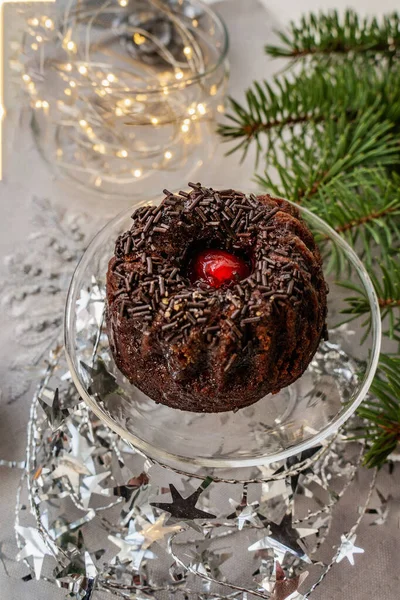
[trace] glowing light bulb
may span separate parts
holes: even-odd
[[[42,108],[47,109],[49,108],[49,103],[46,101],[42,101]]]
[[[128,0],[119,0],[119,3],[121,7],[126,7],[128,4]]]
[[[51,18],[46,18],[44,22],[45,27],[48,29],[53,29],[54,24]]]
[[[79,73],[83,75],[86,75],[88,71],[86,66],[84,65],[80,65],[78,68]]]
[[[32,43],[31,46],[32,49],[36,51],[37,49],[38,51],[38,44],[36,43]]]
[[[79,119],[79,124],[82,128],[86,128],[88,124],[86,120],[82,119],[80,121]]]
[[[215,96],[217,93],[217,86],[218,85],[214,84],[210,87],[210,94],[211,96]]]
[[[133,35],[133,40],[136,45],[140,45],[144,43],[146,40],[146,38],[141,34],[137,32]]]
[[[199,113],[203,115],[206,114],[206,109],[204,105],[205,104],[200,103],[197,105],[197,109]]]
[[[164,156],[166,160],[170,160],[172,157],[172,153],[170,151],[166,151],[164,155]]]
[[[185,124],[183,124],[181,128],[182,132],[187,133],[189,130],[189,125]]]
[[[181,70],[177,70],[175,73],[175,77],[177,80],[181,80],[183,77],[183,72]]]
[[[38,99],[35,103],[35,107],[37,108],[41,108],[42,106],[42,102],[39,100]]]
[[[126,158],[128,156],[128,152],[124,149],[117,151],[117,156],[122,158]]]
[[[76,43],[71,40],[67,42],[66,47],[69,51],[74,52],[76,51]]]
[[[189,121],[191,120],[187,118],[185,119],[184,119],[183,123],[187,125],[189,125],[191,121]]]
[[[41,35],[37,35],[36,38],[37,42],[41,43],[43,41],[43,37]]]
[[[76,86],[76,82],[72,80],[70,81],[69,82],[70,87],[75,88]]]
[[[225,111],[224,105],[221,104],[217,106],[217,111],[220,113],[224,113]]]
[[[35,27],[39,25],[39,20],[37,18],[33,18],[28,20],[28,24],[33,26]]]
[[[136,169],[133,171],[133,175],[137,178],[139,178],[142,174],[142,169]]]
[[[107,78],[109,82],[113,82],[116,81],[116,78],[114,74],[111,73],[107,75]]]
[[[128,98],[127,97],[124,101],[124,105],[127,107],[130,107],[132,103],[130,99]]]
[[[104,144],[94,144],[93,146],[93,150],[102,154],[105,154],[106,150]]]
[[[120,107],[116,107],[115,112],[116,116],[123,116],[123,111]]]
[[[70,96],[72,95],[72,92],[70,88],[66,88],[64,91],[65,95]]]
[[[197,19],[193,19],[192,22],[193,27],[197,28],[199,23],[198,23]]]
[[[189,108],[188,111],[189,115],[194,115],[195,113],[195,109],[193,108]]]
[[[22,81],[29,82],[31,80],[30,76],[27,74],[23,74],[22,79],[24,80]]]
[[[159,122],[157,118],[156,117],[152,117],[151,119],[151,123],[154,125],[157,125]]]
[[[36,87],[35,89],[35,85],[32,81],[28,83],[28,87],[27,85],[29,91],[33,93],[34,91],[35,93]]]
[[[184,54],[189,58],[191,58],[192,54],[192,48],[189,46],[185,46],[183,50]]]
[[[65,67],[65,70],[69,72],[72,71],[72,65],[70,63],[66,63],[64,69]]]
[[[163,93],[164,95],[168,95],[169,93],[169,91],[167,87],[164,87],[163,89]]]
[[[103,79],[105,80],[101,80],[103,81],[101,82],[104,87],[108,87],[109,83],[110,82],[106,79]]]

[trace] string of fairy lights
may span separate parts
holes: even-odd
[[[166,3],[155,0],[146,0],[154,19],[137,25],[134,5],[130,9],[129,0],[108,1],[98,5],[86,3],[69,2],[60,20],[56,20],[46,14],[28,17],[24,44],[29,50],[20,70],[23,87],[30,97],[31,108],[54,127],[56,141],[55,158],[58,165],[88,175],[92,184],[100,189],[105,181],[116,184],[132,182],[149,174],[156,169],[167,170],[176,168],[200,141],[198,127],[201,122],[212,119],[216,111],[223,112],[222,98],[225,73],[209,75],[210,46],[215,27],[211,24],[207,31],[209,40],[206,45],[204,32],[199,36],[201,18],[191,18],[177,13]],[[159,32],[161,26],[168,30],[168,36]]]

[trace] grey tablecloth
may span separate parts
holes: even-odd
[[[48,290],[46,303],[38,289],[46,285],[42,275],[33,271],[53,258],[47,242],[48,234],[53,232],[52,209],[69,215],[81,212],[89,216],[85,222],[88,230],[125,207],[126,201],[110,201],[89,192],[78,191],[67,183],[54,180],[38,154],[30,133],[28,112],[20,110],[20,95],[7,85],[6,99],[9,109],[5,132],[5,179],[0,185],[0,254],[5,260],[10,254],[16,256],[13,261],[3,260],[0,265],[0,277],[3,301],[0,316],[0,458],[23,460],[29,395],[36,379],[35,358],[51,340],[43,337],[40,324],[48,313],[48,318],[56,318],[61,308],[50,304]],[[367,519],[361,527],[356,544],[365,548],[365,554],[356,556],[356,567],[351,567],[346,561],[332,570],[323,585],[314,593],[315,600],[336,600],[348,598],[355,600],[379,599],[398,600],[400,585],[400,465],[390,477],[386,469],[379,475],[378,486],[385,495],[391,494],[389,518],[384,526],[370,526]],[[253,80],[271,76],[278,66],[264,57],[263,46],[274,39],[273,29],[311,9],[336,7],[343,8],[347,1],[326,2],[289,0],[227,0],[215,5],[227,23],[231,38],[230,60],[231,64],[230,92],[237,98],[241,97],[246,86]],[[13,511],[16,487],[20,474],[17,470],[0,469],[0,598],[55,599],[64,597],[64,593],[42,582],[22,583],[21,576],[27,572],[22,565],[12,562],[16,552],[13,534]],[[232,186],[250,186],[253,170],[253,159],[251,155],[243,165],[238,166],[238,156],[224,158],[224,148],[220,147],[211,164],[204,166],[198,177],[209,184],[227,182]],[[398,0],[354,0],[351,5],[363,12],[381,13],[398,8]],[[346,504],[357,503],[357,497],[347,497],[343,505],[343,522],[346,517]],[[58,273],[63,260],[68,257],[68,247],[65,255],[56,254]],[[68,267],[57,279],[57,285],[63,285],[63,277],[69,277]],[[15,35],[15,28],[6,27],[9,40]],[[14,9],[8,6],[6,15],[9,24]],[[32,269],[26,266],[28,256],[32,256]],[[40,200],[48,198],[53,209]],[[45,238],[37,238],[37,234],[45,234]],[[44,276],[52,270],[47,266]],[[33,316],[37,325],[32,329]]]

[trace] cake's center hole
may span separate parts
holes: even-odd
[[[199,281],[204,281],[214,288],[218,288],[225,284],[244,279],[250,275],[250,268],[247,263],[243,259],[224,250],[214,249],[209,249],[198,252],[192,261],[190,271],[190,278],[193,284]]]

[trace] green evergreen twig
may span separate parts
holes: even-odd
[[[330,11],[329,13],[311,14],[302,18],[299,25],[291,22],[289,35],[278,31],[281,45],[267,45],[265,49],[270,56],[289,58],[296,60],[307,57],[319,60],[323,57],[333,58],[361,54],[376,57],[377,54],[392,57],[398,56],[400,49],[400,22],[399,15],[395,13],[385,16],[381,22],[375,17],[360,18],[357,13],[348,9],[342,17],[337,11]]]
[[[241,150],[243,159],[253,143],[257,150],[257,160],[264,159],[264,174],[257,174],[256,179],[260,185],[277,194],[305,205],[323,218],[350,243],[364,261],[378,296],[385,336],[400,343],[400,178],[399,174],[400,150],[400,18],[396,12],[378,22],[375,18],[361,19],[352,11],[347,11],[342,19],[336,12],[305,17],[298,27],[292,23],[289,35],[280,34],[282,46],[267,46],[269,55],[291,58],[291,64],[302,59],[303,65],[300,70],[276,77],[272,82],[257,82],[248,90],[243,105],[231,98],[228,122],[218,127],[223,140],[235,143],[229,153]],[[400,353],[390,357],[383,354],[371,391],[374,396],[361,406],[358,413],[367,423],[361,434],[370,444],[364,461],[370,466],[381,466],[400,441]],[[370,328],[369,302],[363,290],[350,280],[341,284],[350,291],[343,314],[347,322],[359,318],[367,336]],[[332,252],[326,258],[327,267],[343,274],[341,253]]]
[[[359,416],[367,421],[368,425],[361,430],[361,434],[367,441],[369,446],[364,458],[365,464],[370,467],[380,467],[397,447],[400,440],[400,357],[393,357],[381,354],[379,368],[369,393],[374,396],[363,402],[358,411]]]

